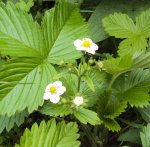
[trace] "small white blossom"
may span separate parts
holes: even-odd
[[[51,102],[56,104],[57,103],[60,101],[60,97],[66,90],[67,89],[63,86],[61,81],[56,81],[56,82],[49,84],[46,88],[43,98],[46,100],[50,100]]]
[[[94,43],[93,42],[91,39],[87,38],[83,38],[82,40],[78,39],[74,41],[74,45],[76,48],[76,50],[80,50],[93,54],[95,54],[95,51],[98,50],[98,46]]]
[[[74,104],[78,106],[82,105],[84,100],[83,101],[83,97],[80,96],[76,96],[74,100],[73,99]]]

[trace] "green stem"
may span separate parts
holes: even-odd
[[[119,73],[113,75],[108,87],[109,91],[110,90],[113,84],[118,77],[122,74],[130,71],[131,70],[127,70],[123,71]]]
[[[79,93],[80,89],[81,76],[78,76],[78,89],[77,89]]]
[[[115,81],[122,73],[118,73],[120,74],[113,75],[108,87],[108,90],[110,90],[112,86]]]
[[[86,73],[86,69],[81,75],[79,73],[78,76],[78,89],[77,89],[79,93],[80,89],[80,85],[82,76]]]

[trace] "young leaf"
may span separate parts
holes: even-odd
[[[82,123],[85,124],[90,123],[92,125],[100,124],[101,122],[101,121],[98,117],[96,112],[83,108],[79,109],[78,110],[73,112],[74,116]]]
[[[31,130],[27,129],[25,131],[22,137],[21,136],[20,144],[18,144],[14,147],[28,147],[32,146],[49,147],[79,147],[80,143],[80,142],[76,140],[79,138],[78,130],[77,125],[76,123],[71,122],[67,124],[63,121],[59,123],[56,126],[56,123],[54,119],[49,121],[48,122],[46,125],[45,121],[42,121],[38,127],[37,123],[33,124]]]

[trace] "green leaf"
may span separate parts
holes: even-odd
[[[42,39],[43,41],[42,32],[40,26],[35,22],[33,20],[32,16],[27,13],[24,12],[19,9],[15,8],[14,4],[13,4],[10,2],[5,5],[2,2],[0,5],[0,21],[1,19],[0,28],[0,50],[1,54],[12,55],[12,56],[23,57],[40,57],[44,56],[43,44]]]
[[[142,35],[146,38],[150,37],[150,9],[148,10],[143,12],[137,17],[136,18],[136,22],[138,30],[139,31],[141,31],[139,32],[143,34]]]
[[[150,52],[145,52],[147,53],[141,52],[136,52],[138,53],[134,54],[133,59],[132,58],[133,62],[132,69],[143,68],[149,68],[150,66]]]
[[[93,92],[89,86],[88,87],[86,80],[85,82],[83,78],[83,81],[81,83],[81,87],[79,88],[81,88],[80,92],[82,96],[86,99],[87,106],[90,107],[94,105],[97,101],[99,97],[100,94],[103,93],[104,90],[106,86],[107,81],[106,74],[102,72],[98,72],[100,71],[95,69],[90,69],[92,70],[89,70],[87,74],[88,74],[90,79],[92,80],[94,87],[95,91]]]
[[[74,40],[79,39],[77,38],[85,37],[86,35],[87,30],[88,26],[83,20],[76,5],[72,3],[68,3],[60,2],[60,4],[58,5],[56,5],[55,9],[53,9],[49,11],[47,11],[44,17],[42,24],[44,36],[44,44],[46,45],[47,53],[49,53],[48,56],[48,60],[50,63],[59,64],[60,61],[62,60],[69,63],[80,57],[81,57],[82,54],[78,51],[77,52],[73,44]]]
[[[95,10],[92,14],[89,20],[90,27],[89,28],[89,35],[93,41],[98,42],[103,40],[107,38],[109,36],[104,32],[104,28],[102,26],[102,19],[110,14],[114,14],[112,13],[117,12],[127,13],[130,17],[135,18],[136,15],[145,10],[149,8],[150,2],[149,0],[144,0],[144,2],[140,0],[134,0],[130,1],[122,0],[102,0],[104,1],[100,1],[99,5],[97,6]]]
[[[2,131],[6,128],[7,131],[9,131],[13,128],[15,124],[18,126],[19,126],[24,122],[24,118],[28,116],[28,112],[25,110],[23,111],[18,113],[18,112],[10,117],[6,116],[8,115],[0,116],[0,133],[2,133]]]
[[[72,61],[82,55],[69,45],[74,43],[72,39],[70,43],[68,39],[72,34],[78,38],[82,37],[82,36],[87,28],[87,26],[84,22],[75,4],[72,4],[60,1],[56,6],[55,10],[48,11],[46,15],[42,24],[42,28],[35,22],[29,14],[15,7],[12,3],[8,3],[5,7],[4,3],[0,5],[0,21],[1,19],[0,28],[0,51],[4,54],[8,54],[12,56],[22,57],[20,58],[15,58],[11,60],[3,66],[0,70],[0,115],[8,114],[8,116],[14,115],[17,111],[21,111],[27,108],[30,113],[37,109],[38,107],[43,105],[43,96],[46,85],[54,81],[53,77],[57,74],[57,73],[53,66],[50,64],[51,60],[56,61],[63,59],[67,62]],[[72,24],[71,30],[67,28]],[[72,20],[77,17],[78,19]],[[65,42],[61,42],[65,40]]]
[[[45,103],[42,107],[40,111],[43,115],[44,114],[51,116],[56,116],[54,117],[60,116],[60,117],[69,115],[72,111],[72,110],[69,104],[59,104]]]
[[[116,132],[114,131],[118,132],[121,128],[117,121],[114,119],[109,119],[103,118],[102,123],[103,121],[104,126],[108,128],[109,131]]]
[[[15,4],[15,5],[25,11],[28,12],[30,9],[34,4],[34,0],[28,0],[26,3],[25,0],[18,0],[20,1]]]
[[[44,64],[39,65],[32,59],[18,59],[8,62],[0,71],[0,98],[2,99],[0,102],[0,114],[3,115],[8,114],[9,116],[15,114],[17,110],[18,111],[22,111],[23,110],[27,107],[30,114],[33,110],[35,110],[40,106],[43,104],[44,100],[43,101],[43,96],[45,89],[45,88],[49,83],[53,81],[53,77],[56,73],[56,72],[52,65],[49,64],[45,62]]]
[[[106,77],[105,73],[99,72],[99,70],[93,69],[92,69],[86,73],[90,76],[89,77],[92,81],[94,86],[95,92],[92,91],[87,84],[87,83],[84,78],[82,80],[81,78],[80,88],[80,92],[79,90],[80,95],[84,98],[88,107],[90,107],[94,105],[98,99],[100,94],[102,93],[106,85]],[[70,97],[74,98],[77,95],[78,91],[77,92],[78,77],[76,75],[69,72],[69,73],[65,75],[66,76],[62,78],[61,81],[63,81],[64,84],[67,90],[66,93],[66,97]]]
[[[105,27],[105,31],[111,36],[115,36],[117,38],[124,38],[133,37],[134,32],[138,31],[137,30],[137,29],[133,21],[128,15],[120,13],[114,13],[112,16],[112,14],[107,17],[106,16],[103,20],[103,26]]]
[[[113,15],[109,15],[109,16],[103,19],[103,26],[105,27],[105,31],[111,36],[115,36],[117,38],[127,38],[119,44],[119,50],[118,52],[120,56],[122,56],[129,53],[133,53],[132,54],[138,51],[145,50],[146,50],[146,47],[148,47],[147,38],[150,37],[150,24],[150,16],[149,14],[150,10],[143,12],[136,20],[136,26],[133,21],[128,15],[120,13],[114,13]]]
[[[107,127],[109,130],[114,131],[118,131],[120,130],[120,126],[119,125],[115,120],[115,118],[119,116],[123,111],[124,113],[126,106],[127,108],[127,105],[125,101],[122,101],[118,98],[111,94],[111,92],[107,91],[109,92],[104,92],[100,97],[97,103],[97,111],[101,120],[105,127]]]
[[[140,113],[142,118],[148,123],[150,123],[150,106],[148,106],[144,108],[138,108],[138,110]]]
[[[143,128],[143,130],[140,134],[141,139],[142,143],[142,146],[145,147],[149,147],[150,145],[150,124],[147,125],[147,126]]]
[[[143,107],[148,105],[150,100],[149,92],[150,86],[150,73],[149,69],[136,69],[138,70],[133,70],[133,71],[127,74],[121,76],[116,82],[113,87],[116,94],[121,98],[122,98],[127,101],[132,105],[136,106],[137,107]]]
[[[79,109],[73,112],[74,116],[82,123],[85,124],[90,123],[92,125],[100,124],[101,122],[101,121],[98,117],[96,112],[83,108]]]
[[[124,141],[128,142],[126,141],[138,144],[141,144],[140,137],[140,131],[142,130],[135,128],[130,128],[129,130],[119,136],[118,140],[122,142]]]
[[[92,91],[95,92],[95,88],[94,84],[92,80],[89,76],[90,75],[84,75],[84,78],[87,84]]]
[[[122,41],[119,45],[119,49],[118,52],[120,56],[123,56],[130,53],[131,54],[133,54],[139,51],[145,51],[146,49],[146,47],[148,47],[147,39],[143,38],[145,37],[139,36],[133,36],[133,38],[126,39]]]
[[[122,57],[114,58],[113,58],[106,60],[103,61],[103,67],[105,68],[106,72],[107,72],[114,75],[125,71],[130,69],[132,64],[132,56],[129,54]]]
[[[79,138],[78,130],[77,125],[76,123],[71,122],[67,124],[63,121],[59,123],[56,126],[56,123],[54,119],[49,121],[48,122],[46,125],[45,121],[42,121],[38,127],[37,123],[33,124],[33,125],[31,129],[32,130],[26,129],[20,141],[20,145],[17,144],[15,147],[28,147],[32,146],[57,147],[79,147],[80,143],[80,142],[76,140]]]
[[[125,101],[121,101],[112,95],[110,94],[112,93],[106,92],[102,95],[101,95],[99,100],[97,104],[98,105],[97,109],[98,113],[100,116],[100,117],[104,118],[102,117],[113,119],[120,115],[121,113],[125,111],[126,106],[127,106]]]

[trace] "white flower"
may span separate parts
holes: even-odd
[[[82,40],[78,39],[74,41],[74,44],[76,48],[76,50],[80,50],[85,51],[92,54],[95,54],[95,51],[98,50],[98,46],[94,43],[93,43],[91,39],[87,38],[83,38]]]
[[[75,105],[79,106],[83,104],[83,97],[79,96],[75,97],[75,99],[73,101]]]
[[[56,104],[57,103],[60,101],[60,95],[62,95],[66,90],[67,89],[63,86],[61,81],[56,81],[56,82],[49,84],[46,88],[43,98],[46,100],[48,100],[48,98],[51,102]]]

